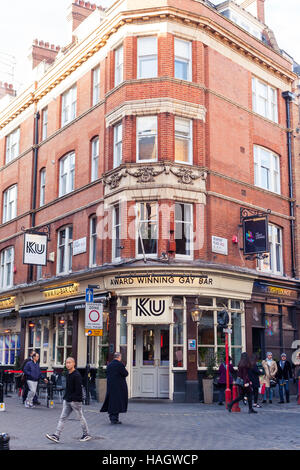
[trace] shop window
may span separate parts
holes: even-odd
[[[63,366],[68,356],[72,356],[73,325],[73,319],[72,315],[64,315],[62,316],[55,316],[55,330],[53,334],[53,341],[54,361],[55,365],[59,366],[59,365]]]
[[[49,318],[43,319],[39,318],[28,322],[28,329],[27,352],[27,358],[33,350],[39,353],[40,357],[40,365],[47,365],[49,358],[49,334],[50,322]]]
[[[183,298],[177,297],[179,298],[173,298],[173,323],[174,321],[173,328],[173,367],[180,368],[184,367],[184,307]]]
[[[105,311],[103,313],[103,335],[99,337],[98,347],[99,349],[99,355],[98,366],[102,367],[106,367],[108,363],[109,349],[109,312]]]
[[[203,311],[201,319],[198,324],[198,363],[199,367],[207,367],[213,358],[219,363],[225,358],[225,334],[223,329],[219,328],[217,322],[217,313],[226,307],[229,315],[229,326],[233,331],[228,337],[229,353],[233,360],[233,364],[237,366],[245,344],[244,319],[243,302],[220,298],[202,300],[200,296],[199,300],[200,310],[203,304]]]
[[[120,352],[122,355],[122,362],[127,363],[127,313],[128,301],[128,297],[124,296],[120,298],[120,308],[121,306],[120,315]]]
[[[20,335],[14,334],[7,334],[3,335],[0,335],[0,365],[15,365],[17,359],[20,355]]]

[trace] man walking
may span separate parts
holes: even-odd
[[[288,360],[285,353],[281,353],[281,360],[277,362],[278,371],[277,372],[277,376],[279,383],[279,391],[280,399],[279,403],[281,404],[284,403],[284,391],[285,389],[286,402],[288,403],[290,402],[289,397],[289,379],[294,377],[293,376],[291,364]]]
[[[128,391],[127,387],[126,378],[128,376],[128,372],[125,367],[121,361],[122,357],[120,353],[116,352],[113,360],[107,367],[106,374],[107,372],[107,388],[105,400],[101,409],[100,412],[108,412],[111,424],[122,424],[119,420],[119,413],[126,413],[128,404]]]
[[[24,373],[24,368],[27,363],[32,360],[32,355],[37,351],[32,350],[29,355],[29,357],[25,359],[21,367],[22,372],[23,370],[22,385],[23,383],[22,392],[22,399],[24,406],[28,395],[29,389],[27,382],[26,377]],[[36,405],[40,405],[40,403],[38,400],[37,395],[36,393],[33,399],[33,404]]]
[[[25,408],[33,408],[33,400],[36,394],[39,379],[43,379],[45,383],[49,383],[47,379],[43,377],[40,367],[38,363],[39,357],[38,353],[34,352],[32,355],[32,360],[28,360],[24,367],[24,372],[26,379],[29,391],[28,392],[27,398],[25,402]]]
[[[66,420],[72,412],[74,410],[78,416],[81,424],[83,434],[79,441],[84,442],[93,438],[89,434],[89,432],[86,420],[83,415],[82,404],[83,399],[82,392],[82,378],[80,373],[75,368],[75,360],[72,356],[66,359],[66,367],[68,371],[66,382],[66,388],[63,400],[63,409],[57,425],[57,428],[54,434],[46,434],[47,438],[52,441],[58,443]]]

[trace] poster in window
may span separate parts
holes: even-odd
[[[269,252],[268,239],[268,221],[267,217],[251,217],[243,219],[243,227],[244,249],[244,255],[253,254],[265,253]]]

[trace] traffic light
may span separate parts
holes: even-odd
[[[229,317],[228,313],[225,309],[223,310],[218,312],[217,315],[217,322],[219,327],[222,328],[227,328],[227,326],[229,322]]]

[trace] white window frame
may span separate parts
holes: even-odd
[[[253,111],[266,118],[271,120],[276,123],[278,123],[278,110],[277,93],[277,89],[271,86],[265,82],[261,80],[256,77],[252,77],[252,107]],[[260,92],[263,86],[265,89],[265,97]],[[260,105],[264,100],[264,110],[260,109]]]
[[[122,122],[118,122],[120,123],[115,124],[113,128],[113,132],[114,136],[113,137],[114,141],[113,148],[113,167],[116,168],[122,164],[122,160],[123,156],[122,155],[122,151],[123,127]]]
[[[117,249],[118,248],[116,247],[121,245],[121,206],[118,202],[118,204],[115,204],[112,208],[112,260],[115,261],[120,261],[121,259],[121,251],[119,248],[119,252],[120,256],[116,256]],[[117,213],[117,208],[118,210],[118,219],[116,215]],[[117,235],[117,229],[118,231],[118,238]]]
[[[280,175],[280,157],[273,152],[263,147],[256,145],[255,144],[253,149],[254,157],[254,185],[266,190],[271,191],[278,194],[281,194]],[[262,169],[266,169],[268,171],[269,181],[269,187],[264,187],[262,180]],[[264,153],[269,160],[269,167],[263,166],[263,159]]]
[[[77,85],[75,84],[62,94],[61,120],[61,127],[62,127],[70,122],[75,119],[76,115],[77,101]]]
[[[180,139],[188,142],[188,161],[176,160],[176,151],[175,154],[175,161],[180,163],[187,164],[193,164],[193,122],[190,118],[190,120],[182,118],[176,117],[175,118],[175,147],[176,145],[176,139]],[[176,128],[179,124],[184,122],[188,123],[189,131],[189,133],[187,137],[182,134],[184,133],[179,133],[178,128],[176,130]]]
[[[18,198],[17,184],[15,184],[6,189],[3,194],[3,206],[2,223],[4,223],[8,222],[13,219],[17,216],[17,196]]]
[[[157,257],[158,253],[159,225],[159,207],[157,202],[153,201],[144,201],[142,202],[137,202],[135,207],[136,215],[136,258],[143,258],[144,256],[143,252],[139,254],[139,232],[141,223],[146,223],[150,221],[149,219],[141,219],[141,211],[140,206],[143,204],[150,204],[154,206],[155,208],[156,213],[155,214],[155,218],[151,221],[153,225],[156,225],[156,253],[144,253],[147,258],[151,257],[153,258]]]
[[[70,354],[72,350],[72,344],[67,344],[68,335],[68,331],[69,321],[72,321],[72,340],[73,342],[74,330],[74,323],[73,314],[54,315],[55,321],[55,326],[52,330],[52,356],[51,358],[54,363],[54,366],[63,366],[65,363],[65,361]],[[63,332],[64,344],[60,346],[58,344],[59,334],[58,334],[60,327]],[[57,363],[58,351],[59,349],[63,350],[63,355],[62,362]],[[65,323],[61,327],[59,322],[63,318]]]
[[[137,79],[149,78],[153,78],[158,76],[158,42],[156,36],[144,36],[138,38],[137,43]],[[157,66],[151,68],[151,73],[142,75],[142,69],[141,65],[143,61],[148,61],[151,60],[155,60],[155,65]],[[152,52],[142,50],[145,48],[145,44],[149,39],[153,39],[154,48]]]
[[[151,115],[147,116],[138,116],[136,119],[136,161],[139,162],[154,162],[158,160],[158,127],[157,116],[155,115]],[[155,137],[155,158],[151,159],[140,159],[139,144],[140,139],[141,139],[146,137]],[[152,128],[151,130],[144,131],[140,134],[139,128],[141,127],[141,123],[147,121],[147,119],[155,119],[155,127],[154,132]]]
[[[177,254],[177,251],[175,257],[178,259],[193,259],[193,208],[193,204],[189,204],[181,202],[176,202],[174,206],[174,213],[175,233],[176,236],[176,226],[177,224],[181,224],[184,229],[187,227],[189,228],[189,233],[190,239],[189,237],[190,242],[189,246],[190,254]],[[185,215],[185,207],[189,207],[190,220],[189,221],[177,220],[176,217],[176,205],[184,206],[184,214],[182,215]],[[176,239],[175,237],[175,241],[176,243]]]
[[[91,216],[90,219],[90,240],[89,261],[89,267],[93,267],[97,265],[97,216]],[[94,226],[95,224],[95,231],[93,230]]]
[[[59,197],[63,196],[73,191],[75,186],[75,152],[71,152],[66,155],[60,159],[59,166]],[[65,183],[63,182],[65,177]]]
[[[16,333],[11,333],[7,334],[3,333],[0,333],[0,364],[3,365],[9,365],[14,366],[16,358],[20,355],[20,334]],[[7,350],[8,357],[8,361],[5,361],[6,352]],[[14,352],[13,356],[14,360],[12,362],[11,358],[12,354],[11,355],[12,350]],[[12,342],[14,342],[14,347],[12,347]],[[2,341],[2,346],[1,344]]]
[[[13,279],[14,257],[14,248],[15,247],[11,246],[2,250],[0,254],[0,288],[1,290],[9,288],[13,286]]]
[[[45,107],[42,111],[42,141],[46,139],[48,135],[48,107]]]
[[[115,61],[114,70],[114,85],[117,86],[121,83],[122,83],[124,78],[123,77],[124,57],[124,52],[123,45],[122,45],[115,49],[114,56]]]
[[[93,106],[100,102],[100,66],[98,66],[92,70],[92,79],[93,83],[92,92],[92,104]]]
[[[44,317],[38,317],[33,320],[34,326],[29,326],[29,320],[27,323],[28,328],[27,331],[27,349],[27,358],[29,355],[32,351],[39,351],[40,360],[40,364],[46,367],[51,359],[50,356],[50,343],[51,339],[50,318]],[[48,330],[48,342],[45,342],[45,330]],[[32,334],[32,344],[30,344],[30,337]],[[37,338],[40,338],[38,343]],[[46,361],[44,359],[46,355]]]
[[[192,81],[192,42],[178,38],[174,38],[174,74],[175,78],[182,79],[180,80]],[[176,75],[176,60],[179,62],[188,64],[187,65],[187,78],[184,78]],[[180,44],[184,44],[188,46],[188,54],[187,56],[181,55],[180,54]]]
[[[42,168],[40,171],[40,207],[42,207],[45,203],[45,197],[46,179],[46,168]]]
[[[19,127],[6,136],[6,151],[5,162],[6,164],[17,158],[20,152],[20,129]]]
[[[97,136],[92,139],[91,144],[91,180],[92,182],[98,179],[99,175],[99,168],[98,170],[99,162],[99,137]]]
[[[63,227],[58,230],[57,241],[57,274],[67,274],[72,272],[72,268],[73,246],[73,225],[69,225]],[[65,231],[65,244],[60,243],[60,239],[62,231]],[[63,265],[60,267],[61,251],[64,250],[63,255]],[[71,236],[69,235],[71,231]]]
[[[269,253],[267,258],[257,261],[257,270],[278,275],[283,275],[284,271],[283,260],[283,229],[273,224],[268,223],[268,227],[269,247]],[[280,242],[278,242],[278,233],[280,238]],[[279,262],[280,269],[277,268]]]

